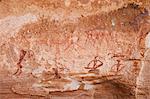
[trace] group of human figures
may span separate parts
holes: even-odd
[[[83,68],[90,70],[88,71],[94,71],[98,69],[99,67],[103,66],[103,62],[101,60],[99,56],[95,56],[94,59],[89,62],[86,67]],[[119,57],[121,56],[115,56],[115,55],[111,58],[115,58],[116,64],[115,64],[112,66],[110,71],[115,73],[119,73],[122,69],[124,66],[121,62],[121,59]],[[22,70],[22,66],[23,68],[22,63],[22,62],[27,52],[23,50],[21,50],[20,55],[19,62],[17,64],[18,68],[16,72],[15,71],[14,75],[18,75],[21,74]],[[58,70],[55,69],[55,71],[59,72],[58,71]]]
[[[103,63],[100,58],[99,55],[94,56],[94,59],[93,59],[88,63],[86,67],[83,68],[90,70],[89,71],[93,70],[91,71],[98,70],[96,69],[104,65],[103,64]],[[70,47],[73,47],[74,50],[78,52],[77,49],[85,49],[83,48],[78,44],[79,38],[79,37],[74,34],[72,34],[69,40],[68,46],[64,49],[64,52],[68,50],[69,50]],[[22,60],[23,62],[25,55],[26,57],[27,51],[23,50],[21,50],[20,53],[19,62],[17,64],[18,69],[17,70],[14,74],[15,76],[16,74],[19,75],[22,71],[22,66],[23,68],[22,64]],[[114,71],[116,73],[120,71],[121,71],[122,67],[123,64],[121,64],[121,60],[118,58],[119,59],[115,59],[117,63],[112,66],[111,71]],[[57,45],[57,49],[55,50],[59,51],[59,44]],[[94,36],[92,35],[90,35],[88,38],[89,39],[90,39]],[[60,41],[56,42],[54,43],[59,43],[59,42]],[[98,36],[100,35],[96,36],[96,37],[100,37]],[[98,38],[95,40],[99,40]],[[56,69],[53,71],[57,71]],[[61,52],[59,52],[58,56],[60,53]],[[99,35],[99,32],[98,33]]]
[[[88,64],[85,68],[85,69],[89,69],[89,71],[93,70],[91,71],[98,70],[96,69],[100,67],[103,66],[103,62],[100,60],[99,56],[95,56],[93,60],[88,63]],[[123,69],[124,65],[122,64],[120,59],[119,58],[117,59],[116,60],[117,63],[112,66],[110,71],[115,73],[116,75],[118,73]],[[113,57],[112,56],[112,58],[113,58]]]

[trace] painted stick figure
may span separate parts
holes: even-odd
[[[52,68],[53,75],[54,73],[54,78],[59,79],[63,76],[62,75],[61,76],[62,72],[70,70],[66,67],[67,66],[63,64],[59,62],[58,63],[55,59],[55,66],[56,67]]]
[[[125,66],[121,63],[121,60],[125,58],[125,55],[119,54],[115,54],[110,58],[116,58],[114,59],[118,62],[111,67],[111,71],[117,73],[121,71]]]
[[[85,44],[89,43],[88,42],[92,44],[94,47],[95,41],[95,39],[93,33],[90,31],[86,33],[87,37],[86,38]]]
[[[115,60],[118,62],[112,66],[111,71],[117,72],[115,73],[117,73],[121,71],[124,66],[123,65],[122,63],[121,65],[121,60]],[[115,71],[114,70],[115,68]]]
[[[21,50],[20,55],[19,62],[17,64],[18,68],[16,72],[15,71],[14,75],[19,74],[17,75],[21,74],[22,70],[22,66],[23,68],[22,64],[21,64],[27,52],[23,50]]]
[[[88,63],[87,67],[84,68],[86,69],[95,70],[99,67],[103,65],[103,62],[100,61],[98,56],[97,56],[95,57],[94,58],[91,62],[90,60],[89,65]]]
[[[60,79],[61,77],[59,73],[58,68],[52,68],[52,69],[54,73],[54,78],[56,78]]]
[[[93,47],[94,47],[100,44],[100,46],[105,39],[108,43],[109,40],[111,40],[111,36],[109,32],[105,31],[101,31],[94,29],[96,30],[91,30],[86,32],[86,36],[85,45],[87,43],[91,43]],[[97,44],[96,45],[96,43],[97,43]]]
[[[78,48],[85,49],[77,43],[79,41],[79,37],[75,36],[71,36],[73,37],[70,37],[68,46],[64,49],[66,51],[67,50],[72,46],[75,51],[78,52]]]

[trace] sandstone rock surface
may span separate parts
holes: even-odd
[[[1,0],[0,3],[0,67],[0,99],[20,99],[24,98],[39,99],[149,99],[150,95],[150,27],[150,0],[73,0]]]

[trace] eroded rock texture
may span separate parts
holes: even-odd
[[[149,18],[150,8],[149,10],[150,0],[74,0],[1,0],[0,3],[0,58],[0,98],[3,99],[29,98],[42,99],[136,99],[149,99],[150,95],[150,79],[149,75],[150,67],[150,16]]]

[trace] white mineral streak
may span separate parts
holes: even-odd
[[[0,20],[0,29],[2,33],[3,34],[8,35],[8,32],[11,36],[15,35],[13,34],[19,31],[18,30],[22,27],[22,25],[26,24],[30,22],[34,22],[37,21],[37,17],[36,16],[29,13],[28,14],[21,16],[9,16],[5,18]]]
[[[78,90],[78,88],[79,88],[81,83],[78,81],[72,78],[68,78],[68,80],[71,80],[71,83],[65,85],[64,87],[64,91],[69,90]]]
[[[34,83],[32,86],[32,88],[42,88],[42,84]]]
[[[94,85],[86,83],[84,86],[84,90],[92,90],[94,87]]]
[[[71,39],[73,43],[77,43],[77,42],[79,38],[77,36],[73,36]]]
[[[146,39],[145,44],[146,48],[150,48],[150,31],[146,37]]]
[[[4,37],[8,38],[16,35],[14,34],[17,33],[22,27],[24,25],[28,23],[34,22],[37,21],[37,17],[34,15],[30,13],[29,13],[27,14],[26,14],[22,16],[9,16],[2,19],[0,19],[0,37]]]
[[[89,73],[87,74],[81,74],[77,76],[80,77],[89,77],[87,76],[91,77],[89,76],[95,76],[97,75],[93,73]]]
[[[45,92],[40,95],[43,95],[44,96],[48,94],[49,92],[49,90],[45,88],[44,89],[42,84],[34,83],[31,88],[31,89],[37,91],[33,93],[29,93],[32,94],[39,94],[43,91]],[[39,93],[37,93],[37,92],[38,92]]]
[[[74,44],[74,48],[77,49],[78,49],[78,46],[76,44],[79,38],[77,36],[73,36],[71,39],[72,43]]]
[[[70,6],[71,2],[71,0],[64,0],[65,6],[68,7]]]
[[[115,25],[115,20],[113,18],[111,21],[112,23],[113,28]]]
[[[66,20],[69,20],[73,22],[73,23],[77,23],[78,22],[78,18],[80,18],[81,14],[81,12],[77,11],[73,11],[75,12],[70,12],[70,15],[66,17]]]
[[[44,90],[46,92],[52,92],[59,91],[63,91],[63,90],[56,88],[46,88],[44,87],[50,86],[54,86],[50,84],[52,83],[49,83],[49,85],[44,84],[40,83],[35,83],[32,85],[32,89],[39,90]]]
[[[150,62],[150,33],[149,33],[146,38],[145,41],[145,46],[147,49],[146,53],[145,51],[144,61],[142,61],[142,66],[140,71],[139,76],[137,79],[137,91],[136,89],[137,93],[136,91],[137,97],[137,99],[148,99],[150,96],[150,64],[149,66]]]
[[[32,74],[37,77],[40,77],[43,72],[46,71],[45,67],[40,66],[40,67],[37,68],[32,71]]]
[[[64,13],[65,12],[61,11],[61,9],[58,9],[53,12],[51,12],[51,16],[52,14],[51,19],[52,20],[59,21],[63,21],[64,19]]]
[[[32,69],[28,67],[24,67],[23,69],[22,67],[22,71],[25,73],[31,73],[32,71]]]
[[[71,12],[68,13],[61,10],[61,9],[57,9],[55,10],[51,12],[50,11],[50,16],[51,20],[55,20],[56,21],[61,22],[65,20],[66,22],[69,21],[70,22],[71,21],[73,23],[77,23],[79,18],[81,17],[81,12],[77,11]]]

